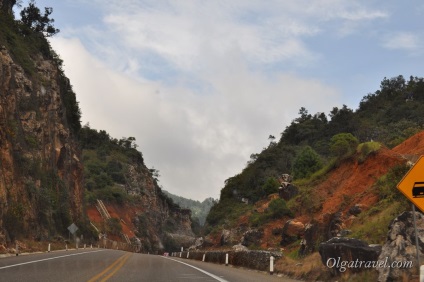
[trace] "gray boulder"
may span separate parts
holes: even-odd
[[[365,269],[369,269],[365,263],[359,263],[362,262],[370,262],[377,261],[381,251],[381,246],[377,245],[369,245],[364,241],[353,238],[344,238],[334,237],[327,241],[320,244],[319,248],[319,252],[321,256],[321,260],[324,265],[329,268],[330,272],[334,275],[347,271],[357,272]]]
[[[246,231],[243,235],[243,236],[241,240],[241,244],[245,246],[250,246],[254,245],[255,246],[259,246],[261,243],[261,239],[263,236],[263,230],[261,229],[253,229]]]
[[[280,198],[282,198],[287,201],[299,194],[299,189],[295,186],[289,183],[282,183],[282,186],[279,187],[279,194]]]
[[[390,225],[386,243],[383,245],[379,260],[385,260],[390,266],[393,262],[398,266],[403,263],[403,267],[390,267],[379,268],[379,281],[383,282],[388,281],[396,281],[401,280],[407,277],[411,278],[414,273],[418,273],[417,267],[416,250],[414,225],[413,224],[413,212],[404,212],[392,221]],[[422,213],[416,212],[416,218],[419,250],[421,255],[424,248],[424,217]],[[412,263],[412,269],[408,264]],[[421,257],[421,263],[423,260]]]

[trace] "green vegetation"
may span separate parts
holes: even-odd
[[[132,137],[119,140],[111,138],[106,132],[102,130],[98,131],[89,127],[89,125],[85,125],[80,131],[80,139],[83,151],[84,171],[86,194],[86,200],[90,203],[95,203],[96,199],[100,199],[109,202],[113,202],[121,204],[131,199],[124,188],[126,181],[126,174],[128,174],[128,166],[134,164],[141,164],[143,160],[141,153],[136,150],[135,139]]]
[[[21,21],[23,25],[21,32],[25,35],[31,34],[30,30],[36,33],[40,33],[47,37],[52,36],[58,33],[59,29],[54,28],[53,24],[54,20],[49,18],[53,10],[50,6],[45,8],[45,13],[42,15],[39,8],[35,6],[35,0],[31,0],[28,7],[26,7],[20,12],[21,17]]]
[[[270,194],[277,193],[279,188],[280,184],[277,179],[273,178],[274,177],[269,177],[266,181],[262,186],[262,190],[264,194],[268,195]]]
[[[106,232],[109,234],[116,235],[120,235],[122,231],[122,227],[120,223],[119,219],[115,218],[111,218],[107,220],[106,225]]]
[[[377,204],[365,212],[361,213],[355,221],[352,227],[352,232],[351,237],[360,238],[365,240],[370,243],[380,244],[384,244],[387,234],[387,227],[393,219],[395,217],[407,209],[410,204],[404,195],[395,187],[410,168],[405,165],[394,166],[386,175],[379,178],[374,185],[373,189],[376,190],[380,200]]]
[[[381,143],[375,142],[365,142],[358,145],[357,150],[359,152],[358,161],[359,163],[363,163],[367,158],[370,155],[378,151],[381,147]]]
[[[299,195],[286,204],[292,212],[305,212],[311,216],[322,208],[325,198],[321,195],[317,195],[313,193],[315,186],[327,176],[325,175],[346,158],[351,158],[361,164],[383,146],[391,148],[423,129],[424,119],[424,78],[410,76],[407,81],[402,75],[390,79],[384,78],[378,91],[364,97],[360,103],[359,108],[355,111],[344,105],[340,108],[334,107],[328,115],[324,113],[309,114],[303,106],[299,111],[299,117],[294,119],[284,130],[279,141],[275,142],[273,137],[269,146],[265,148],[259,153],[252,153],[246,167],[238,174],[226,180],[222,189],[219,201],[212,208],[206,221],[210,228],[217,228],[217,225],[230,224],[234,218],[241,215],[239,207],[243,206],[248,211],[253,210],[240,202],[244,198],[253,204],[275,192],[275,188],[270,183],[271,179],[278,179],[284,173],[291,174],[294,178],[294,185],[299,188]],[[396,178],[404,172],[401,168],[397,168],[385,177],[391,180],[385,183],[384,178],[378,181],[375,188],[384,205],[376,207],[381,212],[391,205],[397,211],[405,209],[403,196],[394,189],[395,185],[392,175]],[[251,224],[256,225],[260,222],[265,222],[269,219],[263,214],[253,212],[250,219]],[[384,221],[393,214],[389,211],[390,216],[385,217]]]
[[[340,160],[347,158],[354,154],[359,143],[358,139],[355,137],[350,133],[341,133],[334,135],[330,140],[330,150],[331,154]]]
[[[307,178],[317,171],[322,168],[323,164],[322,163],[321,158],[310,146],[306,146],[299,154],[295,160],[293,164],[293,179]]]
[[[260,226],[272,220],[273,220],[285,217],[283,216],[293,217],[294,215],[287,206],[286,202],[282,199],[280,198],[276,198],[278,199],[275,199],[270,202],[268,207],[264,213],[260,213],[256,212],[252,214],[249,220],[253,227],[254,226]]]

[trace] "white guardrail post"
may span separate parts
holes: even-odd
[[[51,244],[49,242],[48,247],[48,252],[52,251],[51,250]]]
[[[230,254],[226,253],[225,260],[225,265],[228,266],[229,255]]]
[[[203,256],[202,261],[205,262],[205,257],[206,253],[204,253]]]
[[[420,282],[424,281],[424,265],[421,265],[420,268],[420,281],[419,279]]]
[[[274,261],[275,259],[272,255],[270,258],[270,275],[273,275],[274,269]]]

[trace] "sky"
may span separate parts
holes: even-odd
[[[411,76],[424,77],[424,2],[417,0],[400,1],[396,0],[267,0],[69,0],[36,0],[37,7],[53,7],[54,26],[61,32],[50,38],[51,45],[64,61],[64,72],[70,79],[82,112],[82,125],[89,123],[91,128],[105,130],[114,138],[135,137],[148,167],[159,170],[159,184],[166,190],[177,195],[201,201],[207,197],[218,198],[225,180],[241,172],[252,154],[261,152],[269,143],[268,136],[272,135],[279,139],[281,133],[298,115],[300,107],[305,107],[311,115],[320,112],[328,113],[334,108],[346,105],[355,111],[364,95],[377,91],[384,77]],[[29,2],[22,0],[24,8]]]

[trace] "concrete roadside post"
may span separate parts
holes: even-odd
[[[205,262],[205,257],[206,253],[204,253],[203,256],[202,261]]]
[[[189,257],[189,252],[187,252],[187,260]]]
[[[20,255],[19,254],[19,246],[16,242],[16,256]]]
[[[228,266],[229,255],[230,254],[226,253],[225,260],[225,265]]]
[[[51,244],[49,242],[48,247],[48,252],[52,251],[51,250]]]
[[[270,258],[270,275],[273,275],[274,269],[274,261],[275,259],[272,255]]]

